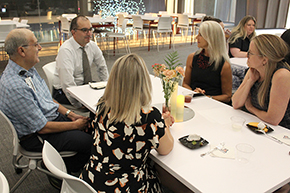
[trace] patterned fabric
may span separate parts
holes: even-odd
[[[252,87],[250,91],[251,97],[251,102],[254,107],[258,109],[263,111],[267,111],[268,109],[270,97],[271,83],[266,97],[265,105],[266,103],[265,107],[261,107],[258,102],[258,91],[261,84],[257,81]],[[288,105],[285,114],[282,120],[279,124],[280,125],[289,129],[290,129],[290,102],[289,100]],[[278,65],[277,69],[276,70],[273,74],[279,69],[285,67]]]
[[[99,192],[162,192],[159,181],[153,169],[148,162],[148,157],[150,150],[158,148],[160,138],[164,135],[165,129],[165,124],[160,113],[156,108],[152,107],[147,110],[143,108],[140,113],[142,123],[130,125],[122,122],[108,124],[110,113],[103,117],[103,112],[99,112],[99,105],[96,110],[98,115],[93,122],[97,133],[94,137],[94,143],[92,149],[92,154],[89,161],[85,166],[83,171],[80,177],[87,182]]]
[[[39,75],[34,67],[28,70],[28,71],[18,65],[11,60],[10,59],[3,73],[2,77],[0,81],[0,96],[1,100],[0,105],[0,109],[10,120],[14,126],[17,132],[19,138],[25,135],[31,134],[42,129],[48,121],[51,121],[57,118],[59,114],[57,111],[59,106],[53,102],[51,95],[47,86],[45,82]]]
[[[236,91],[242,82],[244,78],[246,73],[246,69],[248,69],[248,67],[232,64],[231,63],[232,77],[232,82],[233,80],[232,89],[234,91]]]
[[[198,55],[197,62],[199,68],[204,69],[208,68],[209,66],[209,58],[204,55],[205,50],[202,50],[201,54]]]
[[[206,91],[205,95],[217,96],[215,95],[220,95],[222,94],[221,85],[221,71],[225,61],[224,58],[216,70],[212,69],[214,68],[215,61],[212,65],[208,65],[209,59],[209,57],[205,56],[202,51],[201,53],[195,55],[193,58],[192,64],[191,81],[190,85],[193,91],[196,87],[197,87],[202,89]],[[204,66],[207,65],[207,67]],[[199,56],[202,55],[201,57]]]

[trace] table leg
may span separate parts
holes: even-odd
[[[150,36],[151,26],[151,20],[149,23],[149,27],[148,34],[149,32],[148,39],[148,51],[150,51],[150,38],[151,40]]]

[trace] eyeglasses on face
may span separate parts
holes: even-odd
[[[247,53],[247,57],[250,58],[248,57],[254,55],[258,56],[262,56],[264,55],[255,54],[249,51]]]
[[[77,29],[77,28],[74,30],[79,30],[85,33],[91,32],[95,29],[91,27],[92,28],[85,28]]]
[[[30,46],[39,47],[41,45],[38,43],[34,43],[36,44],[27,45],[23,45],[20,47],[26,47]]]

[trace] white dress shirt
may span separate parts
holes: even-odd
[[[82,51],[81,46],[77,43],[73,37],[64,42],[60,48],[58,54],[56,58],[56,65],[55,78],[53,81],[53,85],[55,89],[62,89],[65,94],[72,105],[78,108],[82,106],[78,101],[71,96],[66,90],[67,87],[83,85],[84,81],[83,73],[82,58]],[[90,66],[94,64],[97,66],[97,74],[100,81],[106,81],[108,78],[108,71],[105,59],[104,58],[102,52],[95,42],[91,41],[85,45],[85,50],[87,54]]]

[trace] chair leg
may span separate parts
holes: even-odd
[[[30,173],[31,173],[32,169],[28,169],[27,171],[20,179],[11,189],[10,192],[13,193],[21,184],[27,177]]]

